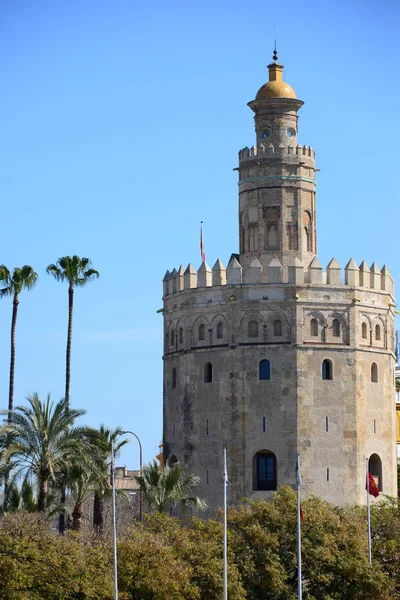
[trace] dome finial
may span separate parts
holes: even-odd
[[[276,46],[276,40],[275,38],[274,45],[273,57],[273,61],[277,62],[278,60],[278,56]]]

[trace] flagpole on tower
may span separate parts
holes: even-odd
[[[371,531],[370,508],[370,499],[369,476],[369,460],[370,459],[366,458],[366,479],[367,501],[367,510],[368,532],[368,555],[369,563],[371,566],[372,562],[371,539]]]
[[[223,531],[223,600],[227,600],[227,536],[227,490],[228,480],[227,469],[226,452],[226,448],[224,448],[224,462],[223,501],[224,524]]]
[[[200,232],[200,244],[201,258],[202,262],[204,262],[206,261],[206,257],[204,249],[203,240],[203,221],[201,221]]]
[[[298,600],[302,600],[302,572],[301,549],[301,519],[302,515],[301,504],[301,483],[300,460],[300,455],[301,454],[297,453],[296,470],[297,492],[297,538],[298,560]]]

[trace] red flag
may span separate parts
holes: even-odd
[[[379,490],[373,477],[370,472],[368,472],[367,477],[368,477],[368,481],[366,485],[366,489],[369,493],[369,494],[374,496],[375,498],[379,496]]]
[[[203,242],[203,232],[202,223],[203,223],[201,220],[200,238],[200,244],[201,258],[204,263],[206,260],[206,256],[204,251]]]

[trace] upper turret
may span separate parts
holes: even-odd
[[[255,113],[254,117],[257,137],[257,146],[268,144],[289,146],[293,146],[297,144],[297,112],[303,104],[302,100],[297,100],[295,92],[291,86],[282,80],[283,66],[278,61],[277,50],[274,50],[273,58],[273,62],[268,65],[269,75],[269,81],[258,90],[255,99],[247,104]]]
[[[279,62],[275,48],[272,63],[268,65],[269,81],[260,88],[255,99],[248,103],[254,114],[256,143],[251,149],[245,148],[239,154],[239,216],[240,262],[243,267],[249,266],[255,255],[263,267],[264,278],[271,258],[277,258],[282,266],[284,277],[288,275],[288,268],[296,257],[308,266],[316,252],[315,157],[312,148],[298,145],[298,112],[304,102],[296,98],[293,88],[282,79],[283,66]]]

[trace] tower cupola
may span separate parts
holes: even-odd
[[[288,83],[284,82],[282,77],[283,71],[283,65],[278,63],[276,51],[274,51],[274,61],[268,65],[269,75],[269,81],[260,88],[256,96],[256,100],[270,99],[275,98],[289,98],[296,99],[296,95],[293,89]]]

